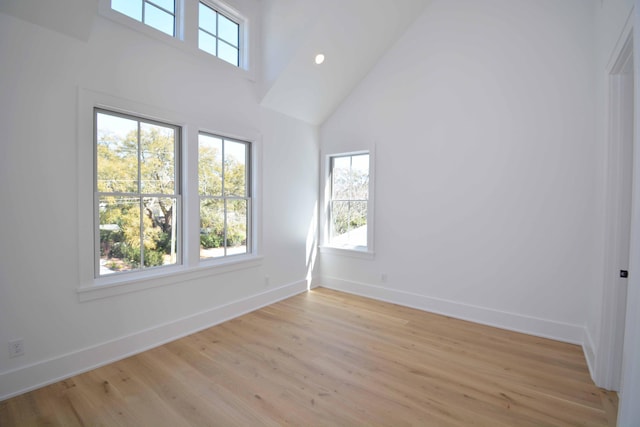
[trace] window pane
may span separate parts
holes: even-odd
[[[140,199],[136,197],[120,197],[102,196],[99,200],[100,265],[100,275],[106,275],[121,271],[128,271],[139,268],[141,256],[140,241]]]
[[[148,194],[175,194],[175,129],[146,123],[141,123],[140,130],[140,136],[141,192]]]
[[[149,25],[171,36],[174,36],[174,16],[165,12],[162,10],[148,3],[147,2],[145,9],[144,20],[145,24]]]
[[[362,155],[356,155],[351,157],[352,161],[351,168],[356,172],[362,174],[368,174],[369,166],[369,154],[364,154]]]
[[[357,155],[355,156],[337,157],[333,159],[332,178],[332,199],[337,200],[368,200],[369,164],[369,155]]]
[[[222,39],[233,46],[237,48],[239,46],[238,37],[239,25],[219,13],[218,18],[218,37]]]
[[[239,65],[238,58],[238,49],[235,48],[223,42],[219,41],[218,44],[218,57],[223,60],[233,65],[237,66]]]
[[[331,203],[331,244],[338,246],[367,246],[367,202],[336,201]]]
[[[132,18],[139,21],[142,21],[142,0],[111,0],[111,8]]]
[[[352,162],[350,174],[350,183],[352,195],[352,198],[358,200],[368,200],[369,172],[369,155],[358,155],[352,157]]]
[[[225,141],[225,176],[225,196],[231,196],[244,197],[246,193],[247,184],[246,173],[247,144],[229,141]]]
[[[199,162],[198,166],[199,174],[199,195],[222,196],[222,140],[208,135],[199,134]]]
[[[143,226],[144,234],[144,266],[148,267],[177,264],[177,230],[173,225],[178,223],[175,215],[177,211],[177,198],[146,198],[143,200],[144,212]]]
[[[224,201],[219,199],[202,199],[200,203],[200,259],[221,257],[225,256],[224,241]]]
[[[176,12],[175,11],[174,0],[152,0],[151,2],[160,7],[172,13],[172,14]]]
[[[200,3],[199,6],[199,27],[203,29],[212,34],[217,35],[216,12],[204,4]]]
[[[198,45],[200,49],[209,53],[215,56],[217,54],[216,47],[216,38],[208,34],[201,30],[199,30],[199,45]]]
[[[350,169],[350,157],[337,157],[333,158],[332,175],[332,199],[339,200],[346,200],[350,198],[351,194],[351,190],[349,177]]]
[[[346,201],[335,201],[331,203],[331,233],[332,237],[343,235],[349,231],[349,206],[350,202]]]
[[[226,243],[227,249],[227,255],[247,253],[247,234],[248,204],[246,200],[229,200],[227,203],[227,239]]]
[[[138,166],[137,125],[136,121],[106,114],[97,113],[97,190],[101,192],[138,192],[138,175],[137,170]]]

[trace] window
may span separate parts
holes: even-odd
[[[129,17],[152,27],[173,37],[175,36],[175,22],[176,18],[175,9],[175,0],[111,0],[111,8]]]
[[[99,109],[95,109],[95,187],[96,261],[95,276],[100,277],[117,273],[143,270],[155,267],[180,264],[180,231],[179,222],[181,201],[180,196],[179,173],[180,127]]]
[[[250,253],[250,237],[251,189],[249,175],[250,167],[250,143],[221,137],[200,132],[199,136],[198,171],[198,183],[200,199],[200,259],[210,259]]]
[[[233,65],[230,69],[234,68],[247,71],[250,78],[254,78],[255,71],[251,69],[250,29],[249,22],[258,20],[259,5],[251,6],[242,1],[243,9],[238,10],[228,4],[226,0],[98,0],[100,14],[113,21],[129,27],[146,36],[154,38],[175,48],[183,50],[210,62],[214,56],[214,62],[223,62]]]
[[[201,50],[205,51],[235,66],[240,66],[240,24],[220,13],[208,5],[201,2],[199,5],[199,13],[198,46]]]
[[[328,243],[331,247],[364,251],[370,250],[370,234],[369,225],[370,221],[369,196],[370,178],[369,174],[370,156],[368,152],[330,156],[328,160],[329,166],[329,176],[328,225]]]

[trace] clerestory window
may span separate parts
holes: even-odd
[[[138,21],[174,37],[176,33],[176,6],[174,0],[111,0],[111,8]]]
[[[206,53],[205,57],[213,56],[238,68],[249,71],[249,33],[248,18],[221,0],[99,0],[101,14],[115,21],[174,46],[197,54]]]
[[[198,47],[202,50],[211,54],[235,66],[240,66],[240,23],[221,13],[212,6],[200,1],[199,6]]]

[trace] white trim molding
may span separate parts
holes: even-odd
[[[450,317],[521,333],[579,345],[583,344],[585,330],[583,326],[570,324],[527,316],[438,298],[352,281],[331,277],[323,276],[319,282],[321,286],[327,288],[375,299]]]
[[[631,185],[633,165],[629,164],[632,160],[633,142],[628,139],[628,123],[622,119],[627,108],[627,102],[633,102],[629,97],[630,75],[625,76],[625,70],[633,59],[633,31],[632,20],[630,16],[613,51],[607,68],[608,72],[607,159],[607,166],[604,269],[602,292],[601,318],[597,346],[592,347],[593,353],[585,353],[592,372],[592,377],[597,386],[610,390],[620,391],[622,355],[624,338],[627,280],[619,278],[618,273],[620,269],[629,269],[628,262],[629,215],[631,208]],[[624,251],[622,246],[628,246]]]
[[[640,367],[639,361],[640,357],[640,185],[633,185],[630,260],[630,273],[628,287],[622,373],[622,379],[618,415],[618,426],[637,426],[640,419]],[[634,139],[637,149],[638,145],[639,130],[637,121],[640,110],[640,0],[636,0],[635,9],[631,12],[634,27],[633,54],[635,66],[634,73],[635,83],[634,87],[635,93],[634,110],[635,132]],[[634,160],[634,184],[640,183],[640,148],[633,152]]]
[[[125,358],[219,324],[277,302],[307,291],[308,285],[305,279],[276,288],[167,323],[90,347],[71,352],[64,355],[13,370],[0,373],[0,401],[4,400]]]

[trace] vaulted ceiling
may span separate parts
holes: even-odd
[[[321,124],[339,105],[421,12],[430,0],[255,0],[262,12],[262,31],[260,39],[262,47],[261,105],[312,124]],[[0,0],[0,12],[5,13],[81,40],[88,40],[97,10],[98,0],[58,0],[54,2],[43,2],[39,0]],[[317,53],[323,53],[327,60],[321,65],[315,65],[314,58]]]
[[[262,105],[313,124],[321,124],[339,105],[421,12],[430,0],[262,0],[263,24],[263,74],[265,86],[263,92]],[[314,58],[317,53],[322,53],[327,57],[323,65],[315,65]]]

